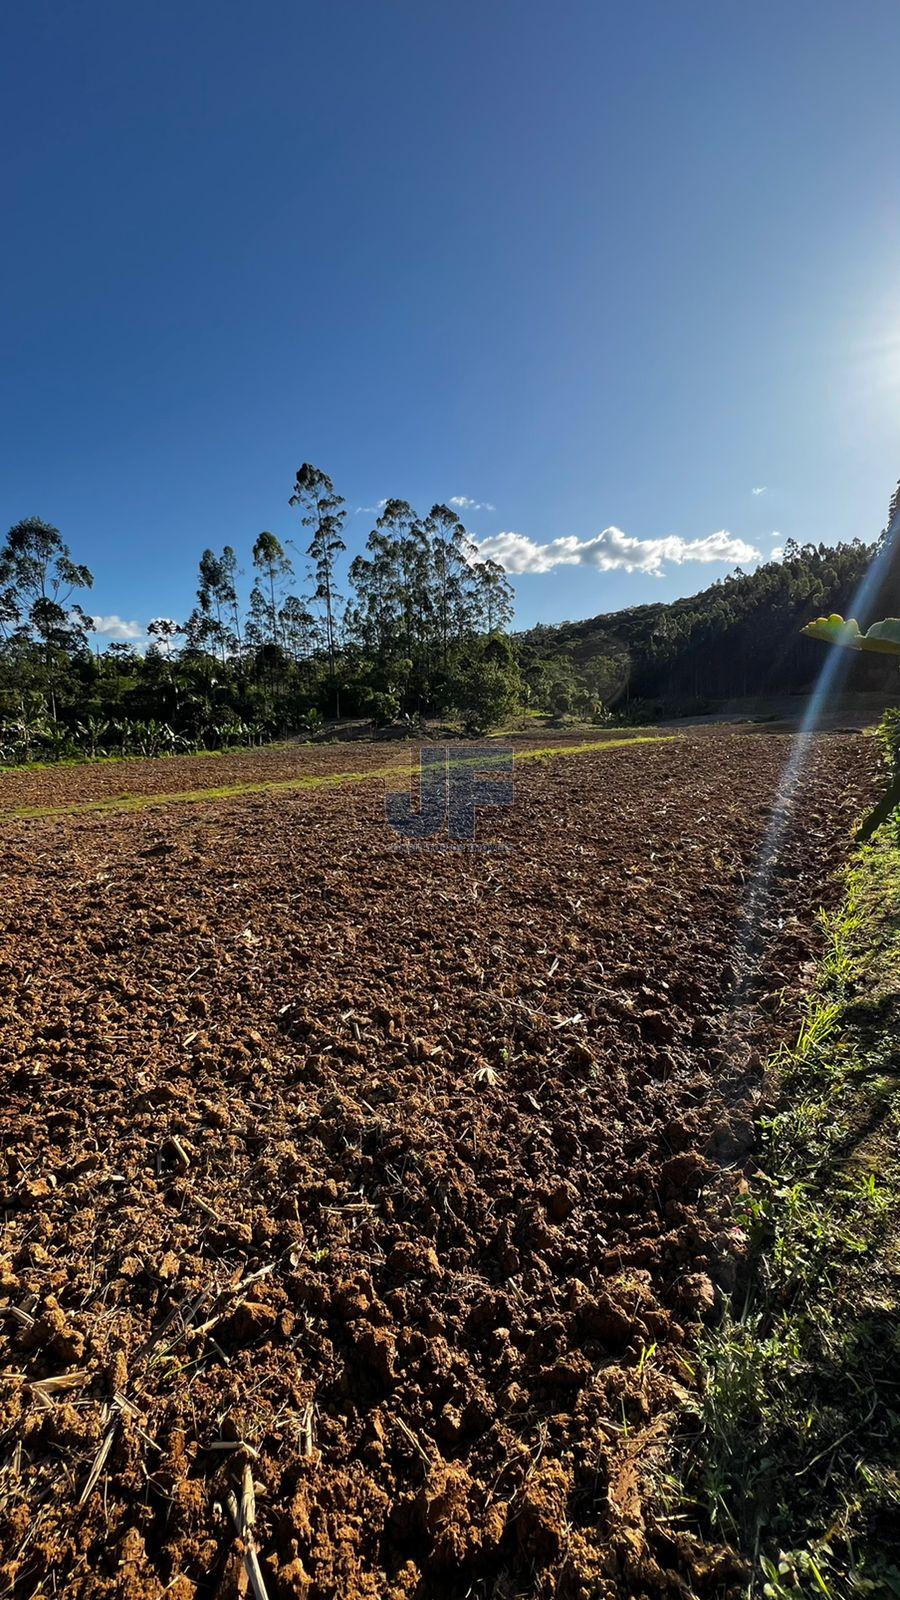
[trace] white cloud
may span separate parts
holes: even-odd
[[[135,621],[126,621],[116,614],[102,616],[94,616],[92,619],[95,631],[103,637],[119,641],[138,641],[144,639],[146,632],[145,627]]]
[[[463,496],[451,496],[448,504],[460,510],[469,510],[493,512],[496,508],[493,504],[486,502],[478,502],[471,498],[463,495]]]
[[[447,503],[459,511],[479,511],[494,512],[497,508],[489,502],[478,502],[472,498],[463,495],[451,496]],[[387,498],[383,498],[373,505],[358,505],[352,515],[378,515],[383,511],[388,502]]]
[[[771,551],[768,558],[769,562],[779,562],[783,559],[784,553],[783,547],[775,546]]]
[[[752,488],[752,494],[755,496],[760,496],[767,492],[767,486],[757,486]]]
[[[561,537],[542,545],[526,536],[513,532],[502,532],[477,544],[479,558],[495,560],[512,574],[546,573],[561,565],[590,566],[602,571],[619,570],[661,576],[665,562],[680,565],[687,562],[740,564],[758,560],[761,552],[724,529],[703,538],[687,540],[675,535],[643,540],[628,536],[618,528],[608,527],[593,538],[581,541],[573,536]]]
[[[770,536],[773,540],[777,541],[781,539],[782,536],[779,530],[773,530]]]

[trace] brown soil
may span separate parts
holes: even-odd
[[[307,775],[325,775],[349,769],[356,770],[411,762],[417,747],[360,745],[350,750],[344,745],[278,744],[251,751],[224,752],[214,755],[99,761],[68,766],[10,770],[0,774],[0,816],[21,808],[59,806],[87,801],[185,791],[247,783],[279,782]]]
[[[288,782],[307,777],[327,777],[348,772],[380,771],[393,766],[407,767],[416,762],[421,741],[404,740],[399,742],[322,743],[288,742],[252,750],[146,759],[106,760],[0,771],[0,820],[27,808],[44,808],[242,785]],[[657,730],[583,726],[573,732],[543,731],[531,738],[515,738],[515,749],[520,752],[536,747],[561,746],[652,735]],[[461,739],[451,746],[455,756],[464,757],[470,745]]]
[[[159,810],[4,824],[0,945],[6,1243],[1,1261],[0,1594],[156,1600],[248,1594],[246,1563],[226,1508],[248,1465],[256,1496],[255,1545],[270,1600],[461,1600],[465,1596],[628,1597],[725,1593],[734,1566],[650,1512],[666,1439],[687,1395],[691,1344],[731,1287],[742,1246],[727,1205],[748,1153],[762,1058],[794,1020],[790,1005],[815,944],[815,920],[871,782],[866,740],[835,734],[810,744],[800,816],[759,910],[750,983],[736,991],[741,914],[790,741],[778,737],[704,736],[525,765],[517,774],[515,806],[482,818],[479,841],[506,851],[407,850],[384,823],[380,783]],[[73,797],[71,771],[38,778],[43,805]],[[359,768],[360,750],[327,753]]]

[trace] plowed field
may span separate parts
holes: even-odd
[[[0,1594],[154,1600],[267,1593],[271,1600],[461,1600],[465,1596],[629,1597],[720,1593],[729,1565],[664,1521],[654,1483],[689,1392],[691,1344],[732,1287],[743,1249],[728,1206],[748,1160],[764,1058],[796,1020],[795,999],[871,776],[864,738],[826,735],[809,744],[799,804],[763,886],[754,877],[791,741],[778,736],[709,733],[517,764],[515,804],[481,817],[475,852],[440,842],[411,850],[384,822],[384,780],[94,814],[10,819],[16,809],[212,785],[386,764],[384,750],[233,757],[177,779],[178,763],[143,763],[140,777],[92,769],[2,778],[0,941],[4,1250],[0,1265]]]

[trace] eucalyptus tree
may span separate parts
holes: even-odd
[[[36,644],[40,650],[53,720],[57,720],[56,655],[83,651],[94,622],[72,598],[76,591],[93,587],[93,577],[87,566],[73,562],[70,551],[56,528],[35,516],[19,521],[10,528],[0,554],[0,619],[7,634],[13,633]]]
[[[226,546],[218,557],[209,547],[203,551],[199,562],[198,605],[190,617],[187,631],[191,643],[218,653],[224,666],[230,656],[241,647],[240,618],[236,585],[237,565],[235,553],[232,547]]]
[[[320,639],[317,621],[306,600],[290,593],[284,600],[279,612],[279,626],[282,644],[286,653],[296,665],[308,664],[313,658]]]
[[[435,630],[441,665],[446,671],[451,644],[464,635],[471,612],[471,565],[477,551],[459,517],[446,505],[438,504],[433,507],[425,523],[430,555],[430,582],[433,598]]]
[[[345,619],[348,634],[360,644],[367,655],[382,665],[390,658],[394,640],[398,596],[394,540],[376,528],[368,536],[365,553],[355,557],[349,568],[349,577],[354,596],[348,606]]]
[[[429,546],[424,527],[407,501],[389,499],[367,541],[366,554],[357,557],[350,566],[350,578],[357,598],[348,611],[348,626],[381,667],[400,656],[420,667],[427,648],[432,603],[429,591]]]
[[[2,568],[0,570],[0,636],[4,640],[8,640],[18,624],[21,615],[18,597],[14,584],[3,580]]]
[[[251,593],[250,610],[247,633],[254,644],[270,643],[276,646],[280,643],[279,613],[285,585],[293,575],[293,567],[281,543],[275,535],[264,530],[253,544],[252,557],[257,576]]]
[[[232,649],[240,654],[243,645],[240,602],[237,587],[241,569],[238,568],[236,553],[231,545],[225,545],[219,560],[221,578],[220,585],[220,599],[225,613],[230,620],[230,641]]]
[[[185,629],[173,619],[167,618],[158,618],[149,622],[147,628],[148,635],[161,649],[165,656],[167,662],[171,662],[173,640],[185,633]]]
[[[474,589],[480,629],[489,634],[507,631],[512,621],[514,608],[514,591],[503,567],[494,560],[475,561],[471,568],[471,579]]]
[[[378,528],[387,532],[394,542],[399,625],[401,633],[401,655],[413,662],[420,677],[427,669],[434,613],[434,601],[430,581],[430,549],[427,529],[407,501],[389,499],[378,521]]]
[[[336,560],[346,547],[341,534],[346,520],[345,501],[335,491],[331,477],[309,463],[304,463],[297,472],[294,488],[289,500],[291,507],[300,507],[302,524],[313,531],[307,553],[313,560],[316,581],[315,598],[324,608],[325,638],[331,682],[334,688],[336,708],[339,715],[339,697],[336,672],[337,632],[338,609],[344,600],[336,588]]]

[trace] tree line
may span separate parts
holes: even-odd
[[[438,504],[423,518],[403,499],[386,500],[362,552],[348,566],[349,598],[339,591],[347,506],[327,474],[306,462],[298,470],[289,501],[306,533],[300,548],[268,531],[260,532],[250,551],[251,593],[242,599],[240,561],[234,547],[206,548],[199,558],[196,603],[185,621],[159,617],[148,624],[149,647],[142,654],[126,642],[113,641],[102,651],[91,648],[92,621],[82,602],[94,579],[88,568],[74,560],[58,529],[34,516],[13,525],[0,552],[0,760],[13,761],[81,752],[154,754],[175,749],[217,748],[317,730],[331,716],[367,717],[377,727],[399,720],[455,716],[465,728],[487,728],[517,706],[522,692],[507,634],[512,617],[512,588],[501,566],[481,559],[458,514]]]
[[[195,606],[184,621],[159,617],[148,624],[149,645],[142,653],[126,641],[92,649],[92,621],[82,601],[94,581],[88,568],[74,560],[58,529],[34,517],[14,524],[0,550],[0,763],[81,754],[143,754],[257,743],[292,734],[315,734],[334,716],[367,718],[376,729],[395,722],[408,729],[424,718],[451,719],[464,731],[482,731],[520,712],[583,720],[646,719],[666,710],[703,710],[737,697],[809,690],[822,663],[814,643],[800,637],[799,627],[816,615],[849,610],[873,555],[888,542],[886,578],[870,603],[878,616],[900,611],[900,562],[889,542],[898,536],[893,524],[874,545],[857,540],[835,546],[787,543],[782,557],[746,574],[739,570],[691,597],[511,634],[513,591],[502,566],[480,557],[458,514],[443,504],[421,517],[405,499],[385,500],[365,545],[346,570],[347,596],[340,592],[346,506],[327,474],[306,462],[297,473],[289,499],[304,532],[300,545],[263,530],[249,550],[249,598],[235,548],[205,549],[199,557]],[[881,687],[897,669],[872,656],[850,662],[851,686]]]

